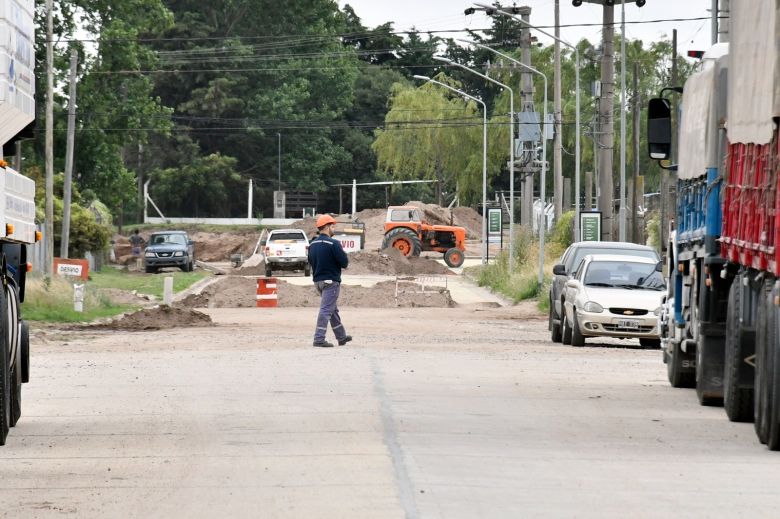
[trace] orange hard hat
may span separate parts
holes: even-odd
[[[316,224],[316,228],[320,229],[329,224],[333,224],[337,223],[335,219],[329,214],[320,215],[317,219]]]

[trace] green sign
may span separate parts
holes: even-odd
[[[580,212],[580,241],[601,241],[601,212]]]
[[[499,234],[499,236],[502,232],[502,220],[501,209],[488,209],[488,235]]]

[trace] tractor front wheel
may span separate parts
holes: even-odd
[[[444,260],[447,265],[452,268],[457,268],[462,266],[464,262],[465,258],[464,252],[457,248],[450,248],[445,252],[444,256]]]
[[[404,256],[419,256],[422,250],[422,246],[419,237],[410,229],[402,227],[398,227],[391,230],[386,234],[383,243],[383,249],[390,248],[398,249]]]

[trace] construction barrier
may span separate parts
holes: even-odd
[[[266,277],[257,279],[256,306],[259,307],[277,307],[277,279],[272,277]]]

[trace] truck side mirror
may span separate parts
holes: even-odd
[[[556,275],[566,275],[566,270],[564,265],[562,264],[555,264],[553,268],[553,274]]]
[[[669,101],[664,98],[654,98],[649,100],[648,109],[647,136],[649,155],[651,159],[658,160],[668,159],[671,154],[671,107]]]

